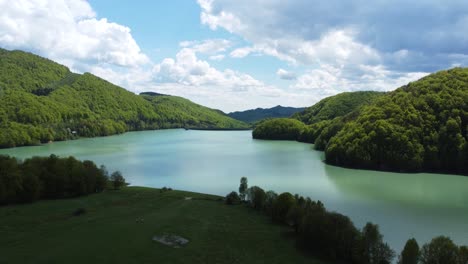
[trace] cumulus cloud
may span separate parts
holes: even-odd
[[[297,77],[295,73],[294,72],[290,72],[280,68],[276,73],[279,78],[286,80],[295,80]]]
[[[324,65],[320,68],[311,70],[299,76],[296,83],[290,88],[308,91],[316,95],[321,98],[337,94],[341,92],[347,92],[368,90],[377,91],[390,91],[402,86],[410,82],[421,78],[429,74],[425,72],[409,72],[411,73],[389,71],[382,66],[375,66],[361,65],[351,68],[343,66],[339,67],[335,67],[331,65]]]
[[[154,79],[157,83],[173,83],[188,86],[199,86],[206,85],[219,86],[240,89],[248,89],[248,87],[263,86],[263,83],[257,80],[250,75],[238,72],[228,69],[220,71],[211,66],[208,62],[197,57],[197,53],[204,53],[199,48],[198,44],[191,46],[185,46],[176,54],[175,58],[166,58],[160,63],[155,65],[153,69]]]
[[[290,1],[272,0],[240,0],[235,2],[226,0],[199,0],[201,23],[213,30],[224,29],[243,38],[249,45],[236,49],[229,54],[233,58],[243,58],[256,53],[275,57],[294,67],[299,67],[304,70],[287,89],[291,93],[305,93],[313,95],[313,101],[344,91],[371,90],[388,91],[420,78],[431,72],[450,67],[468,65],[468,36],[465,31],[468,25],[468,2],[456,0],[442,3],[436,0],[410,2],[401,0],[368,2],[363,0],[343,1],[335,0],[325,1],[294,0]],[[281,78],[287,76],[286,72],[278,71],[277,75]]]
[[[466,59],[455,54],[468,54],[468,36],[465,31],[468,26],[468,2],[456,0],[442,3],[436,0],[420,1],[376,1],[370,2],[362,0],[344,1],[336,0],[324,1],[295,0],[291,1],[273,0],[269,1],[257,0],[241,0],[237,1],[219,0],[198,0],[201,8],[201,22],[213,29],[223,28],[240,36],[251,43],[254,49],[290,62],[308,65],[315,63],[332,63],[331,57],[344,58],[346,63],[353,63],[357,59],[371,59],[374,65],[381,64],[395,71],[433,71],[459,63],[466,64]]]
[[[132,36],[129,28],[109,21],[105,18],[97,19],[96,15],[89,3],[83,0],[57,0],[51,1],[29,0],[22,0],[12,1],[0,0],[0,9],[2,13],[0,20],[0,45],[7,48],[27,50],[60,62],[76,70],[87,70],[88,66],[98,64],[107,64],[128,67],[136,67],[149,62],[148,57],[142,52]]]

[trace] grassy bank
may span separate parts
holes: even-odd
[[[161,192],[156,189],[136,187],[128,187],[118,191],[111,191],[74,199],[47,201],[42,201],[32,204],[0,207],[0,263],[322,263],[304,255],[295,248],[293,239],[286,239],[292,232],[289,228],[272,224],[269,218],[243,206],[227,206],[215,196],[178,191]],[[183,248],[172,248],[152,241],[152,236],[166,233],[179,235],[191,241]],[[72,216],[78,208],[84,208],[87,213],[77,216]]]

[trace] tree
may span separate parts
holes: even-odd
[[[226,194],[225,202],[226,204],[231,205],[240,203],[240,198],[238,194],[236,193],[238,192],[233,191],[232,192],[227,195]]]
[[[458,256],[459,254],[458,263],[461,264],[468,264],[468,246],[460,246],[459,249]]]
[[[424,244],[421,250],[421,258],[420,260],[421,264],[458,264],[458,248],[453,242],[450,238],[443,236],[439,236],[432,239],[430,243]]]
[[[299,204],[296,204],[290,209],[287,215],[287,221],[289,224],[289,225],[293,226],[296,233],[298,232],[298,229],[301,222],[305,214],[305,211],[303,207],[299,206]]]
[[[125,185],[125,180],[120,171],[116,171],[111,174],[111,181],[115,190],[120,188],[121,187]]]
[[[273,207],[276,202],[276,200],[278,196],[274,191],[270,190],[271,191],[267,191],[265,197],[264,209],[267,213],[268,214],[272,214]]]
[[[279,195],[274,204],[273,208],[272,217],[274,221],[285,223],[287,222],[287,215],[291,209],[295,204],[295,200],[292,194],[288,192]]]
[[[248,199],[252,207],[257,210],[260,210],[264,208],[266,198],[266,194],[264,190],[261,188],[257,186],[252,186],[254,187],[249,188],[247,194],[248,192]]]
[[[390,264],[395,254],[391,248],[387,244],[383,242],[383,237],[380,233],[378,226],[368,222],[363,229],[362,236],[363,236],[364,256],[367,261],[367,263],[372,264],[382,264],[386,263]]]
[[[243,177],[240,179],[239,194],[241,201],[245,201],[246,196],[246,192],[248,188],[248,181],[246,177]]]
[[[399,259],[398,264],[417,264],[419,260],[420,255],[420,251],[419,246],[416,240],[417,239],[412,238],[407,241],[403,250],[402,251]]]

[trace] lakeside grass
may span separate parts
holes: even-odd
[[[323,263],[304,254],[295,248],[291,229],[283,226],[272,224],[268,217],[242,205],[230,206],[224,204],[218,196],[179,191],[162,192],[158,189],[139,187],[127,187],[120,190],[101,193],[73,199],[41,201],[31,204],[0,207],[0,263],[164,263]],[[181,248],[172,248],[152,241],[153,236],[165,233],[179,235],[190,240],[189,244]],[[82,207],[87,212],[79,216],[73,216],[73,212]],[[135,221],[142,218],[143,222]]]

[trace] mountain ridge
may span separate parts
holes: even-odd
[[[276,118],[289,117],[296,113],[305,109],[304,107],[286,107],[279,105],[269,108],[260,108],[260,107],[243,111],[237,111],[226,114],[235,119],[248,123],[253,123],[258,122],[264,119],[271,118]]]

